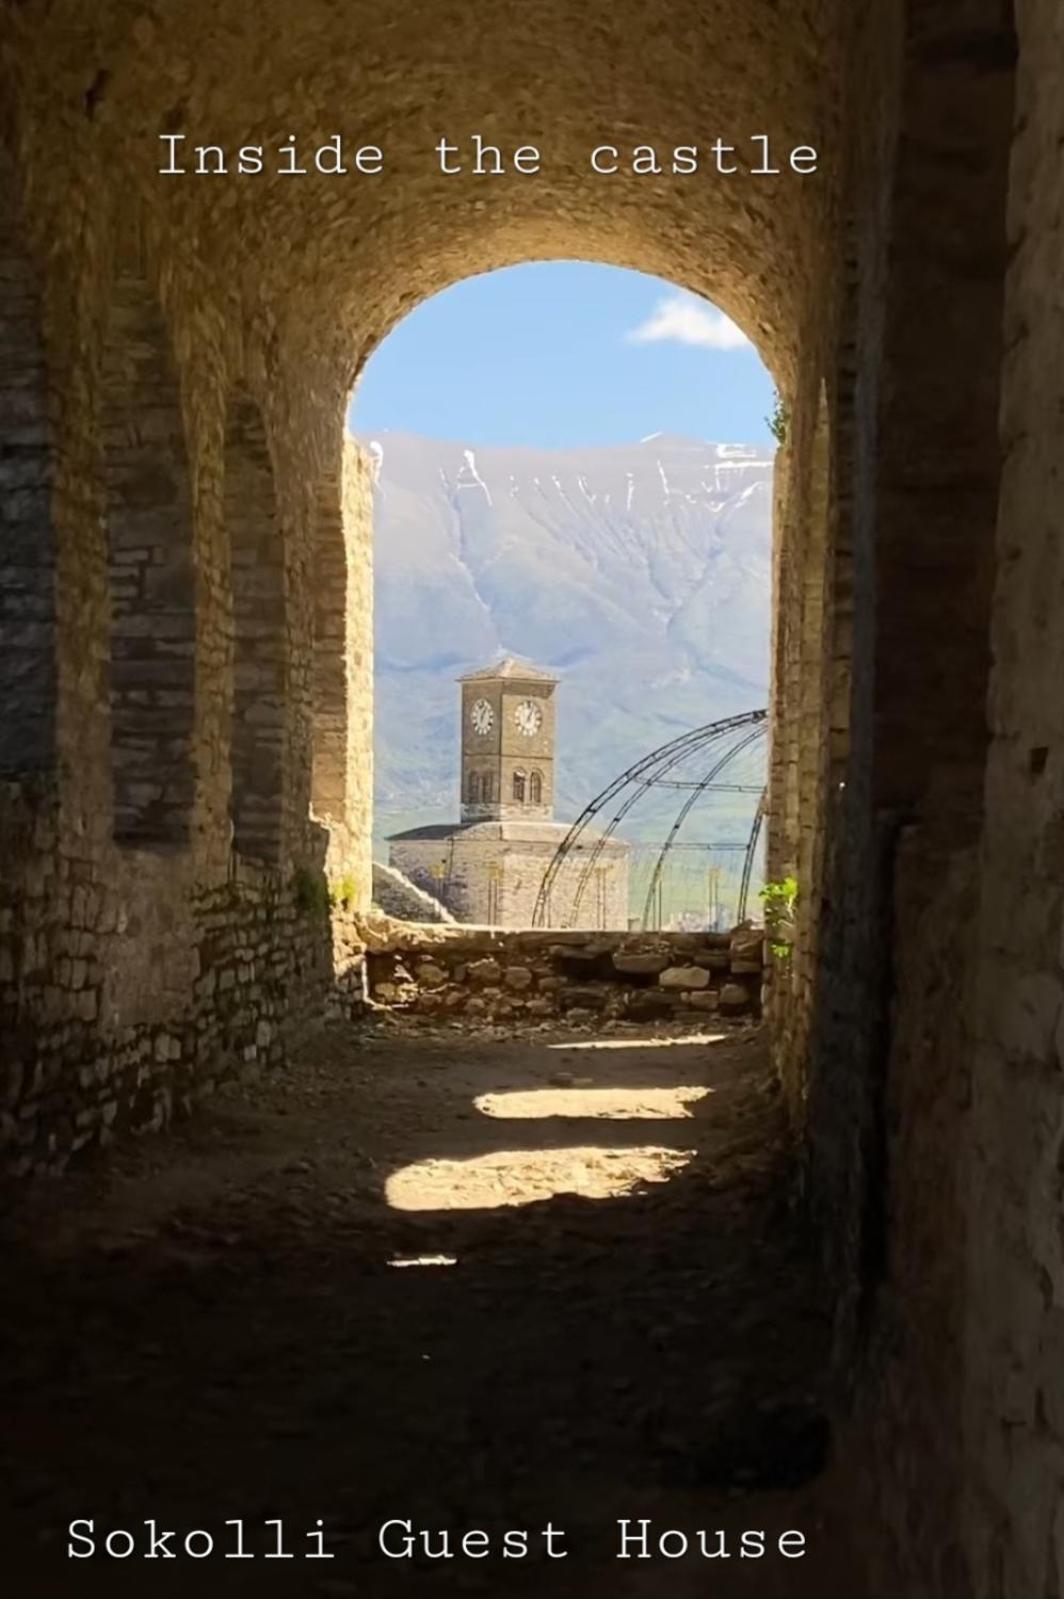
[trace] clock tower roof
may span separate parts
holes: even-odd
[[[508,655],[496,663],[461,676],[457,681],[462,682],[509,680],[528,681],[541,681],[545,683],[556,683],[560,680],[551,673],[528,662],[521,661]]]

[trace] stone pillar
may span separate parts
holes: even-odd
[[[111,624],[109,686],[113,837],[117,843],[148,848],[188,845],[195,792],[194,736],[196,669],[196,617],[191,496],[180,393],[166,326],[151,287],[135,273],[122,272],[111,294],[101,374],[101,438],[108,550]]]
[[[326,866],[330,877],[343,885],[345,897],[358,909],[368,909],[372,893],[373,691],[372,467],[366,452],[345,434],[333,470],[325,476],[319,498],[314,548],[314,680],[313,816],[330,830]]]
[[[50,387],[43,339],[37,277],[19,232],[15,174],[5,164],[0,170],[0,438],[4,442],[0,469],[0,668],[4,681],[4,714],[0,721],[0,780],[51,776],[55,765],[55,538],[53,525],[54,445],[49,399]]]
[[[283,539],[274,488],[273,469],[261,412],[246,394],[238,393],[230,399],[225,431],[224,492],[225,519],[229,539],[233,637],[230,757],[233,846],[239,855],[275,863],[281,851],[286,712],[289,681],[286,574]]]

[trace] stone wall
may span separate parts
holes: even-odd
[[[275,861],[279,855],[284,743],[285,689],[288,673],[283,539],[278,525],[272,466],[261,411],[251,399],[238,391],[230,397],[225,421],[224,512],[230,543],[230,580],[232,600],[232,638],[231,811],[234,851],[263,861]]]
[[[314,620],[313,693],[312,813],[328,830],[327,868],[331,877],[343,881],[348,897],[365,910],[370,905],[372,866],[373,738],[373,590],[372,467],[366,452],[345,433],[334,440],[319,486],[310,573]]]
[[[90,1144],[105,1145],[115,1134],[161,1130],[174,1115],[187,1114],[221,1076],[280,1063],[288,1031],[310,1007],[320,1008],[333,987],[327,909],[270,873],[237,863],[230,879],[208,888],[142,861],[140,874],[112,881],[95,860],[62,845],[53,802],[7,786],[0,793],[0,828],[12,868],[0,885],[0,1027],[4,1048],[0,1141],[5,1173],[61,1172],[73,1154]]]
[[[964,1241],[961,1349],[967,1378],[961,1414],[964,1453],[971,1466],[965,1485],[962,1534],[973,1577],[972,1599],[1005,1599],[1064,1590],[1064,1143],[1062,928],[1064,924],[1064,709],[1058,689],[1064,659],[1060,428],[1064,391],[1064,322],[1060,313],[1064,269],[1064,209],[1059,169],[1064,129],[1064,14],[1051,0],[1026,0],[1017,6],[1020,49],[1016,83],[1016,136],[1010,171],[1001,412],[1002,469],[992,615],[988,753],[982,834],[968,872],[972,977],[963,997],[967,1070],[959,1086],[968,1124],[956,1185],[967,1221]]]
[[[180,846],[188,841],[195,786],[194,746],[196,646],[195,582],[191,525],[191,486],[178,380],[166,326],[155,292],[139,273],[127,267],[116,275],[101,352],[99,411],[100,471],[107,545],[110,634],[107,642],[114,839],[127,845]]]
[[[120,1129],[159,1128],[224,1073],[282,1059],[285,1029],[318,1012],[332,984],[329,891],[369,904],[368,792],[353,784],[334,831],[346,850],[310,815],[314,653],[331,646],[315,639],[309,580],[323,498],[337,528],[351,520],[350,496],[327,498],[328,443],[339,445],[344,386],[319,380],[319,404],[294,418],[279,400],[289,354],[238,333],[224,313],[230,280],[202,277],[191,245],[164,252],[135,206],[102,204],[98,171],[71,197],[41,151],[2,165],[5,269],[0,276],[0,332],[4,337],[0,609],[5,703],[19,736],[6,740],[0,804],[0,1028],[4,1041],[2,1164],[17,1173],[60,1169],[75,1151]],[[334,645],[354,724],[364,718],[370,653],[362,630],[358,668],[345,671],[344,643]],[[349,537],[364,553],[341,568],[334,594],[365,587],[367,518]],[[366,598],[350,610],[360,630],[369,608]],[[315,383],[313,362],[299,362],[300,379]]]
[[[976,1399],[969,1304],[986,1237],[966,1187],[978,1062],[972,1021],[983,995],[1002,993],[1001,951],[1014,937],[1013,911],[999,901],[994,958],[980,963],[976,950],[980,835],[987,823],[989,629],[999,488],[1003,286],[1008,255],[1005,220],[1017,44],[1010,7],[988,2],[959,8],[929,0],[866,19],[853,31],[860,128],[846,190],[851,289],[840,340],[841,442],[837,542],[847,552],[853,612],[848,751],[832,766],[817,1003],[807,1101],[810,1184],[838,1294],[837,1353],[851,1404],[842,1457],[872,1465],[866,1512],[883,1535],[868,1538],[871,1591],[941,1599],[1054,1591],[1047,1519],[1039,1527],[1040,1559],[1016,1579],[1029,1484],[1006,1467],[992,1505],[983,1474],[1007,1444],[969,1427]],[[1041,1466],[1049,1489],[1057,1444],[1045,1435]],[[992,1360],[1000,1395],[1008,1380],[997,1350]],[[991,1143],[1003,1143],[1006,1112],[1001,1105]],[[992,1292],[1012,1301],[1003,1272]],[[885,60],[897,78],[876,76]]]
[[[4,687],[3,713],[0,717],[0,778],[50,771],[54,763],[56,699],[55,640],[55,541],[50,509],[55,468],[51,385],[42,335],[39,282],[21,236],[16,207],[16,175],[6,155],[0,150],[0,283],[0,347],[5,352],[0,372],[0,646],[0,671]]]
[[[444,905],[431,894],[418,886],[392,866],[375,861],[372,870],[372,910],[401,921],[420,922],[453,922],[454,918]]]
[[[569,1025],[598,1025],[614,1021],[695,1023],[713,1018],[754,1018],[760,1014],[764,940],[759,930],[696,934],[637,934],[410,926],[371,916],[338,926],[338,965],[349,968],[365,956],[365,993],[373,1006],[421,1018],[464,1025],[524,1025],[563,1020]]]

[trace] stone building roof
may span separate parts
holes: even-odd
[[[549,843],[556,848],[570,831],[570,824],[561,822],[526,820],[495,820],[466,823],[431,824],[389,835],[387,842],[441,841],[451,839],[537,843]],[[604,841],[605,850],[627,852],[630,846],[627,840],[611,837]],[[585,829],[581,837],[580,853],[598,841],[600,835]]]
[[[508,655],[493,665],[486,666],[459,677],[458,682],[467,682],[481,680],[514,679],[556,683],[560,680],[551,673],[528,662],[521,661]]]
[[[460,825],[444,823],[427,825],[411,829],[387,836],[389,842],[401,840],[423,840],[427,841],[446,838],[464,830]]]

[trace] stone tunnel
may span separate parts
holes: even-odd
[[[846,1518],[862,1527],[858,1595],[940,1599],[1056,1599],[1064,1590],[1064,1079],[1061,1072],[1064,749],[1061,516],[1063,15],[1055,0],[733,0],[601,5],[596,0],[243,3],[238,0],[2,0],[0,16],[0,1000],[5,1082],[2,1136],[12,1180],[75,1170],[97,1149],[176,1122],[226,1077],[251,1065],[284,1075],[293,1042],[344,988],[335,922],[365,912],[371,885],[372,577],[369,465],[343,431],[351,385],[378,342],[420,300],[469,275],[528,260],[574,258],[637,268],[712,299],[748,333],[776,378],[790,423],[776,471],[769,871],[802,883],[793,960],[772,970],[765,1016],[774,1080],[797,1153],[794,1189],[829,1297],[832,1448]],[[750,164],[752,135],[766,136],[778,172],[647,176],[627,155],[723,140]],[[535,145],[541,171],[474,172],[472,133],[507,152]],[[340,175],[317,169],[310,153],[339,126],[349,145],[382,152]],[[817,174],[787,168],[790,151],[821,151]],[[609,142],[617,171],[592,172],[586,154]],[[237,151],[262,146],[261,172],[237,174]],[[432,168],[438,139],[455,141],[454,172]]]

